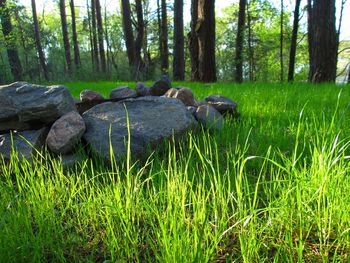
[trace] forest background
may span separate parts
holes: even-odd
[[[193,67],[189,45],[192,27],[196,26],[193,20],[193,1],[144,0],[140,1],[82,0],[69,1],[37,0],[1,0],[2,4],[10,16],[12,28],[10,34],[0,34],[0,83],[6,83],[19,79],[33,82],[81,80],[89,81],[94,80],[149,80],[158,78],[162,74],[167,74],[177,80],[200,80],[193,76]],[[215,76],[211,81],[217,80],[228,81],[237,80],[237,38],[238,34],[240,5],[244,4],[245,8],[241,49],[242,80],[265,82],[281,82],[289,80],[293,27],[296,1],[257,0],[243,1],[227,1],[217,0],[215,4],[215,50],[214,54]],[[339,40],[336,78],[337,82],[347,82],[350,69],[350,30],[343,21],[350,15],[349,1],[335,1],[336,25]],[[310,81],[309,70],[308,14],[306,1],[300,1],[298,18],[299,26],[297,34],[293,81]],[[183,51],[184,62],[179,64],[174,59],[179,48],[175,46],[176,18],[181,18],[183,25],[183,44],[179,46]],[[134,45],[140,48],[140,66],[136,72],[130,59],[128,48],[127,31],[132,31]],[[21,70],[19,78],[12,72],[8,57],[8,47],[17,50]],[[126,1],[130,9],[131,29],[126,31],[123,8]],[[181,11],[176,3],[181,3]],[[64,14],[59,6],[64,6]],[[36,6],[33,13],[33,2]],[[179,68],[182,73],[175,72]]]

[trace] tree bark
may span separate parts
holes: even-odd
[[[96,0],[91,0],[91,21],[92,27],[93,45],[94,63],[95,67],[95,71],[99,71],[100,69],[100,65],[98,47],[97,35],[97,31],[96,12]]]
[[[174,80],[181,81],[185,80],[185,71],[184,48],[184,33],[183,10],[183,0],[175,0],[174,5],[174,44],[173,67],[173,76]]]
[[[295,8],[294,13],[293,25],[291,41],[290,53],[289,60],[288,80],[288,82],[293,82],[294,80],[295,60],[296,55],[297,39],[299,23],[299,13],[301,0],[296,0]]]
[[[131,16],[130,5],[129,0],[121,0],[121,4],[123,24],[123,28],[125,41],[127,52],[130,69],[134,67],[135,55],[135,48],[134,50],[135,45],[134,41],[132,25]]]
[[[249,80],[252,81],[254,80],[254,53],[252,43],[252,27],[251,20],[250,5],[250,1],[248,0],[247,7],[247,18],[248,36],[248,52],[249,70]]]
[[[98,37],[99,53],[100,57],[101,69],[103,73],[106,73],[106,60],[104,46],[104,33],[103,29],[102,18],[101,9],[100,0],[95,0],[96,7],[95,5],[96,11],[97,25]]]
[[[61,0],[59,1],[60,15],[61,19],[61,23],[63,38],[63,42],[64,46],[66,63],[67,69],[69,74],[72,74],[72,66],[71,59],[70,46],[68,34],[67,23],[66,13],[65,6],[65,0]]]
[[[136,73],[136,79],[139,79],[140,75],[143,71],[144,67],[144,63],[142,59],[141,52],[143,46],[144,40],[145,25],[144,22],[143,13],[142,0],[135,0],[136,5],[137,25],[137,34],[135,44],[135,61],[134,61]]]
[[[196,31],[196,27],[198,20],[198,0],[191,0],[191,22],[190,24],[191,30],[188,34],[188,42],[189,50],[191,65],[191,80],[194,81],[198,81],[199,79],[199,59],[198,57],[199,53],[198,36]]]
[[[88,23],[89,33],[90,49],[91,59],[92,67],[95,71],[96,69],[94,54],[94,48],[92,32],[91,19],[89,3],[89,0],[86,0],[87,8],[87,13]]]
[[[284,27],[283,22],[284,24],[284,5],[283,0],[281,0],[281,6],[280,23],[280,81],[283,82],[284,80],[284,64],[283,49],[283,45]]]
[[[214,82],[217,80],[216,73],[215,50],[215,0],[198,0],[198,21],[196,26],[196,30],[198,35],[199,45],[199,75],[200,81],[207,82]]]
[[[72,33],[73,39],[72,37],[73,42],[74,54],[74,63],[76,67],[76,68],[80,68],[81,63],[80,62],[80,54],[78,42],[77,32],[76,28],[76,24],[75,7],[74,0],[70,0],[71,17],[72,23]]]
[[[42,47],[38,20],[36,10],[36,5],[35,0],[31,0],[32,10],[33,19],[35,36],[35,41],[39,59],[40,64],[43,71],[44,77],[47,82],[49,79],[48,69],[45,60],[45,58]]]
[[[238,25],[237,30],[236,45],[236,49],[235,64],[236,68],[235,81],[239,83],[243,83],[243,58],[242,54],[243,50],[244,32],[245,26],[245,16],[246,4],[246,0],[240,0],[239,3]]]
[[[12,38],[12,25],[11,20],[10,13],[7,6],[6,5],[6,0],[0,0],[0,14],[3,36],[4,34],[5,43],[7,51],[8,58],[11,70],[11,72],[15,80],[18,81],[22,79],[22,68],[17,49],[15,44]]]
[[[309,80],[314,83],[329,82],[335,82],[336,77],[337,57],[337,45],[338,47],[337,34],[335,24],[335,0],[322,0],[314,1],[308,0],[308,31],[310,67]]]
[[[160,37],[161,47],[161,68],[162,74],[163,74],[167,75],[169,70],[169,64],[168,37],[168,30],[167,15],[167,11],[166,0],[161,0],[161,33]]]

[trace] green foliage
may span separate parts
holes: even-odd
[[[202,132],[189,135],[187,140],[179,144],[165,143],[165,150],[156,149],[148,160],[132,163],[130,157],[121,164],[107,165],[93,161],[87,157],[74,169],[64,170],[60,162],[47,155],[32,165],[14,160],[9,166],[0,166],[0,259],[7,262],[30,261],[60,261],[162,262],[301,262],[305,261],[344,262],[349,261],[350,237],[350,200],[349,131],[350,119],[349,108],[350,94],[348,88],[331,85],[314,86],[303,84],[294,85],[260,84],[225,84],[205,85],[197,83],[177,83],[173,85],[190,86],[199,100],[210,94],[217,93],[225,95],[237,101],[242,117],[240,121],[227,119],[223,130],[214,133]],[[127,83],[105,82],[96,83],[70,82],[66,86],[77,96],[82,89],[91,88],[101,91],[106,95],[115,85]]]

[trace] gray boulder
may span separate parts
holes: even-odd
[[[207,97],[200,103],[203,104],[207,104],[213,107],[223,115],[228,114],[232,115],[234,117],[239,117],[239,114],[237,110],[237,103],[236,103],[230,99],[224,96],[218,95],[212,95]]]
[[[133,90],[127,86],[121,86],[114,89],[110,92],[110,99],[118,101],[118,100],[122,100],[130,98],[136,98],[137,96],[136,92],[137,91]]]
[[[86,124],[86,132],[83,137],[90,146],[93,151],[101,156],[107,161],[111,161],[110,152],[110,145],[112,146],[115,158],[118,160],[127,154],[127,150],[128,132],[126,115],[128,114],[130,126],[130,146],[132,155],[142,157],[148,145],[154,145],[162,141],[163,139],[179,136],[195,127],[197,123],[194,117],[180,101],[174,99],[163,97],[156,97],[148,96],[116,103],[110,102],[99,104],[83,114],[83,118]]]
[[[85,124],[81,116],[76,112],[73,111],[66,114],[57,120],[52,126],[50,130],[46,139],[46,143],[49,149],[53,152],[59,154],[66,154],[72,151],[74,147],[80,140],[86,129]]]
[[[65,87],[61,86],[42,86],[21,82],[17,82],[9,85],[0,86],[0,132],[15,129],[21,130],[25,129],[29,129],[33,127],[41,127],[45,124],[51,123],[66,113],[72,111],[76,110],[73,97]]]
[[[24,159],[31,161],[33,157],[36,153],[36,149],[40,151],[43,145],[44,145],[45,137],[47,133],[47,128],[43,128],[39,130],[31,130],[20,132],[11,132],[6,134],[0,135],[0,160],[3,159],[7,162],[11,160],[11,155],[12,157],[16,153],[20,161]]]
[[[206,129],[214,129],[218,130],[222,128],[224,121],[224,120],[222,116],[216,109],[209,105],[202,105],[198,107],[196,111],[195,116],[199,123],[203,125]]]

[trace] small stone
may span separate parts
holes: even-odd
[[[207,104],[213,107],[223,115],[228,114],[232,115],[234,117],[239,117],[239,114],[237,110],[237,103],[236,103],[230,99],[224,96],[218,95],[213,95],[206,97],[202,102],[201,104]]]
[[[136,85],[136,93],[138,97],[150,96],[150,88],[148,86],[141,82],[138,82]]]
[[[46,143],[49,149],[53,152],[59,154],[66,154],[72,151],[74,147],[80,140],[86,129],[85,124],[82,117],[76,112],[69,112],[56,121],[52,126],[46,139]]]
[[[171,87],[171,85],[170,80],[166,77],[163,76],[161,80],[156,81],[150,89],[151,95],[154,96],[161,96],[165,94]]]
[[[127,86],[121,86],[112,90],[110,94],[110,99],[116,100],[122,100],[132,98],[136,98],[137,96],[136,92],[137,91],[133,90]]]
[[[83,90],[80,94],[80,98],[81,102],[92,101],[103,101],[104,99],[104,97],[99,93],[95,91],[87,90]]]
[[[222,128],[224,121],[222,116],[216,109],[209,105],[202,105],[198,107],[196,111],[195,116],[199,123],[200,123],[207,129],[212,129],[219,130]]]
[[[193,93],[191,89],[185,87],[181,87],[177,89],[176,93],[171,97],[178,99],[183,102],[186,106],[196,106],[196,101],[195,101]]]
[[[163,95],[166,97],[173,98],[176,94],[178,90],[175,88],[171,88]]]

